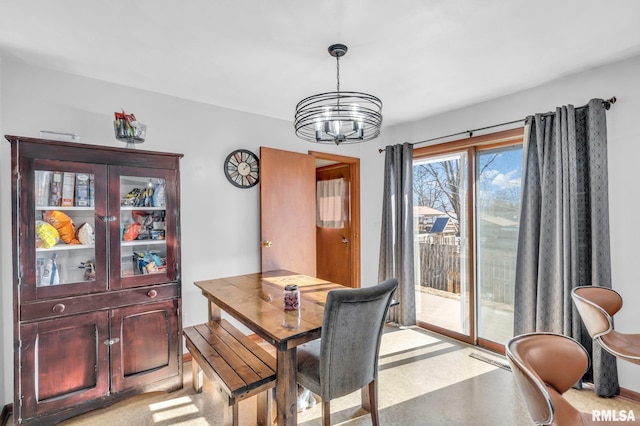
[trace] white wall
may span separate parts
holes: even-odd
[[[634,307],[640,300],[640,288],[637,269],[637,263],[640,258],[640,233],[637,226],[640,209],[640,191],[637,186],[638,178],[636,174],[640,155],[640,128],[638,124],[640,113],[640,56],[633,58],[560,79],[539,87],[489,101],[466,108],[442,114],[419,122],[398,126],[390,131],[398,142],[415,142],[462,131],[520,119],[530,114],[554,110],[556,106],[571,104],[577,106],[586,104],[591,98],[609,98],[615,95],[618,101],[607,113],[608,141],[610,221],[612,268],[612,284],[614,289],[621,293],[626,304],[616,318],[616,328],[621,331],[640,333],[640,310]],[[640,393],[640,370],[638,366],[624,361],[618,361],[620,386]],[[377,206],[381,201],[381,195],[373,192],[366,205]],[[371,256],[372,252],[365,252],[363,257]]]
[[[147,140],[139,149],[184,153],[181,163],[181,213],[182,269],[184,326],[206,321],[207,310],[204,298],[192,283],[199,280],[260,271],[259,236],[259,186],[249,189],[239,189],[229,184],[223,173],[223,161],[234,148],[246,148],[258,154],[260,145],[299,152],[320,151],[358,157],[364,145],[341,146],[321,145],[303,142],[295,136],[291,122],[236,111],[62,73],[56,73],[5,59],[0,64],[0,105],[4,107],[0,112],[1,134],[38,137],[40,130],[80,133],[82,143],[110,146],[125,146],[114,139],[112,123],[114,112],[123,108],[148,125]],[[0,355],[3,376],[0,397],[2,405],[13,400],[13,343],[11,246],[10,143],[0,141],[0,281],[2,285],[2,351]],[[377,259],[363,263],[375,266],[374,277],[377,273]],[[375,282],[368,277],[364,285]]]
[[[259,188],[238,189],[228,183],[222,171],[222,164],[227,154],[235,148],[246,148],[258,153],[260,145],[305,153],[310,149],[361,158],[361,205],[362,286],[373,285],[377,279],[384,155],[377,151],[389,143],[413,142],[464,130],[514,120],[535,112],[544,112],[566,103],[582,105],[591,98],[617,96],[619,101],[608,113],[613,286],[628,299],[640,300],[640,288],[635,285],[633,265],[639,254],[638,233],[633,226],[640,202],[634,183],[632,160],[640,157],[640,130],[632,125],[640,114],[639,57],[566,78],[537,88],[414,123],[384,129],[380,138],[364,144],[336,147],[302,142],[294,136],[291,122],[263,117],[29,66],[5,59],[0,64],[0,133],[37,137],[39,130],[78,132],[83,143],[111,146],[123,146],[113,138],[113,112],[123,108],[148,125],[147,141],[139,149],[180,152],[186,156],[181,160],[183,305],[185,326],[206,320],[206,304],[192,283],[198,280],[259,271]],[[13,356],[11,248],[10,163],[9,143],[0,141],[0,259],[2,352],[0,356],[4,389],[0,388],[0,404],[11,402],[13,397]],[[621,386],[640,393],[640,370],[619,361]],[[628,304],[615,324],[619,329],[637,332],[640,314]]]

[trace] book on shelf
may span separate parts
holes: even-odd
[[[62,172],[52,172],[51,178],[49,198],[49,206],[61,206],[62,190],[62,184],[63,176]]]
[[[83,173],[79,173],[76,175],[75,192],[75,206],[82,207],[86,207],[90,206],[90,183],[91,179],[89,174]]]
[[[71,172],[64,172],[63,175],[62,191],[62,195],[61,206],[74,206],[74,201],[75,179],[75,173]]]

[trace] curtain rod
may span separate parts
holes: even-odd
[[[416,145],[447,138],[466,134],[470,137],[472,137],[474,132],[499,127],[524,121],[526,120],[526,116],[525,118],[484,127],[474,129],[451,134],[437,137],[412,143],[411,146]],[[615,104],[617,100],[615,96],[614,96],[609,99],[603,101],[603,105],[607,111],[610,109],[611,105]],[[588,104],[574,108],[579,110],[588,106]],[[381,153],[385,152],[385,148],[381,148],[378,150],[380,154]],[[544,116],[549,115],[555,112],[548,112],[543,114]]]

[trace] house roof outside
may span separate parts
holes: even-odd
[[[426,206],[414,206],[413,209],[414,216],[441,216],[445,215],[445,212]]]

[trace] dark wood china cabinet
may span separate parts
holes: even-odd
[[[13,136],[5,136],[11,145],[14,318],[14,424],[54,423],[138,393],[159,390],[171,391],[182,388],[179,161],[182,155]]]

